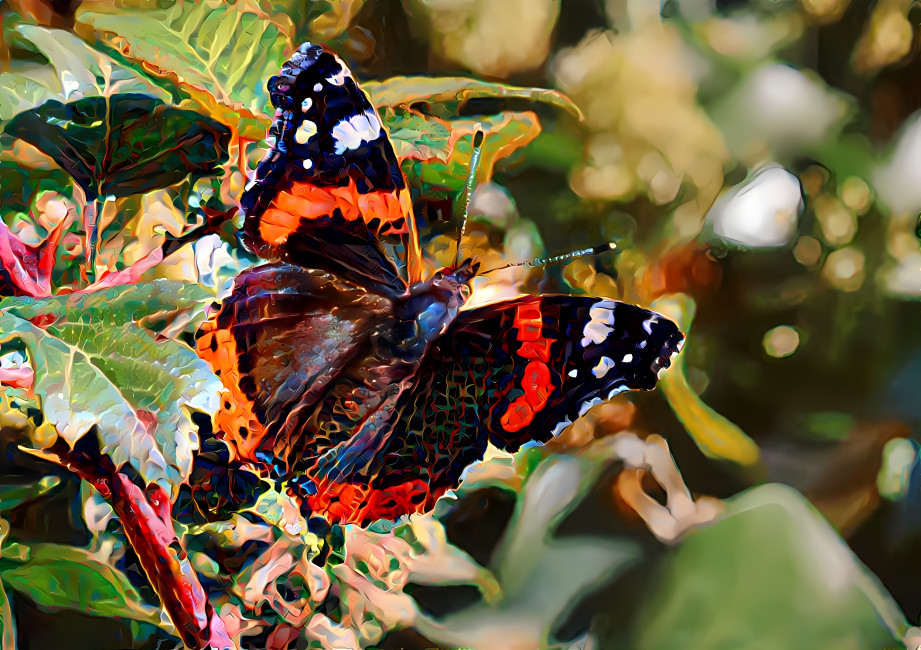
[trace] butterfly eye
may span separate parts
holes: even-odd
[[[444,274],[441,272],[436,272],[433,277],[433,280],[438,281],[442,280],[444,278]]]
[[[471,292],[471,288],[467,285],[462,285],[460,290],[462,295],[466,298],[470,296]]]

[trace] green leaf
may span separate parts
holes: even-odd
[[[166,100],[170,100],[170,93],[146,80],[145,76],[136,73],[106,54],[93,49],[77,36],[65,30],[26,24],[18,24],[8,30],[8,35],[16,39],[16,46],[34,52],[47,59],[47,63],[12,60],[9,72],[0,73],[0,121],[9,120],[17,114],[53,99],[64,102],[91,96],[109,95],[121,92],[139,92]]]
[[[77,14],[78,29],[91,32],[102,43],[119,51],[127,59],[147,70],[169,72],[181,83],[207,89],[219,103],[230,105],[242,104],[245,109],[257,113],[265,113],[269,98],[264,83],[276,72],[290,43],[284,26],[245,0],[230,5],[210,0],[203,2],[175,2],[167,9],[154,10],[97,3],[86,5]]]
[[[133,322],[157,331],[183,314],[190,316],[192,324],[197,326],[204,317],[204,306],[215,299],[214,292],[198,285],[165,280],[155,280],[148,283],[118,286],[86,294],[68,294],[39,299],[27,297],[10,297],[0,300],[0,311],[6,311],[25,320],[42,317],[46,320],[50,317],[62,323],[108,323],[125,324]]]
[[[177,183],[189,174],[206,175],[214,173],[219,165],[226,161],[230,131],[218,122],[194,112],[166,106],[157,98],[131,93],[102,97],[92,97],[65,104],[51,99],[39,107],[19,114],[6,125],[5,132],[32,144],[48,155],[74,178],[91,199],[101,196],[124,197]]]
[[[570,534],[559,535],[557,529],[588,495],[605,469],[605,463],[587,456],[550,456],[538,462],[539,450],[533,448],[531,458],[522,458],[525,464],[538,463],[520,489],[513,514],[498,545],[492,552],[489,565],[498,584],[494,597],[437,617],[424,614],[417,617],[414,628],[441,647],[464,646],[469,640],[490,638],[498,629],[504,629],[509,647],[557,647],[551,643],[560,624],[570,615],[581,597],[639,564],[643,559],[645,550],[637,540],[626,535],[614,538]],[[492,484],[490,479],[462,484],[459,494],[470,493]],[[515,626],[507,626],[511,619],[517,620]],[[419,526],[421,519],[411,525]]]
[[[70,609],[94,616],[127,618],[161,625],[159,609],[146,604],[126,576],[84,549],[52,544],[37,544],[30,547],[30,558],[26,563],[1,571],[2,579],[7,586],[27,596],[40,608],[47,611]]]
[[[129,462],[148,483],[155,481],[175,490],[191,471],[193,452],[198,446],[197,429],[191,418],[191,410],[214,414],[218,405],[219,380],[188,347],[170,340],[156,341],[124,313],[106,313],[101,308],[97,315],[91,311],[76,321],[54,321],[44,330],[8,311],[0,313],[0,352],[7,345],[26,349],[34,371],[33,391],[40,397],[44,418],[55,426],[59,435],[72,445],[90,430],[95,430],[103,453],[109,454],[117,467]]]
[[[385,107],[410,106],[415,103],[424,102],[441,104],[450,110],[463,103],[473,99],[487,98],[496,99],[520,99],[549,104],[567,111],[580,119],[582,115],[580,109],[567,97],[558,91],[540,88],[528,88],[481,81],[475,79],[456,77],[428,77],[420,76],[410,77],[398,76],[379,82],[368,82],[362,85],[376,107]]]

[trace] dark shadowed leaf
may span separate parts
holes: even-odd
[[[12,225],[10,218],[12,214],[28,214],[35,198],[43,191],[54,191],[65,195],[69,194],[70,178],[64,171],[57,169],[30,169],[12,161],[0,160],[0,185],[3,189],[3,199],[0,205],[0,216],[8,225]]]
[[[61,482],[59,476],[48,475],[35,482],[30,483],[0,484],[0,512],[10,510],[24,503],[41,497],[58,487]]]
[[[38,544],[30,547],[29,559],[24,564],[14,565],[4,561],[5,568],[0,574],[6,586],[28,597],[40,608],[47,611],[73,609],[89,615],[127,618],[151,623],[155,625],[161,624],[159,609],[145,603],[125,575],[100,560],[92,553],[83,549],[51,544]]]
[[[91,199],[101,196],[124,197],[177,183],[189,174],[204,175],[214,173],[219,165],[226,161],[230,131],[218,122],[195,112],[166,106],[162,101],[145,95],[127,93],[106,97],[92,97],[65,104],[52,99],[34,109],[19,114],[6,125],[5,132],[32,144],[53,158],[58,165],[70,173]]]

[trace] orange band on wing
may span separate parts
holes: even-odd
[[[265,434],[264,429],[255,414],[253,402],[245,395],[240,387],[241,376],[238,365],[238,353],[235,339],[231,331],[219,328],[213,319],[203,323],[201,336],[197,339],[197,355],[208,363],[221,380],[225,388],[220,395],[221,403],[220,408],[215,418],[215,425],[225,441],[232,443],[239,457],[250,460],[256,460],[255,452]]]
[[[376,235],[401,235],[407,233],[407,222],[397,193],[393,191],[377,191],[361,194],[351,179],[348,186],[340,187],[323,187],[305,183],[296,183],[289,190],[278,193],[270,205],[259,217],[259,234],[264,241],[273,246],[280,246],[306,221],[314,220],[333,215],[337,208],[346,221],[363,220]]]

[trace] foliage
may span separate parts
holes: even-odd
[[[178,642],[150,578],[138,570],[126,509],[113,516],[103,497],[112,486],[79,465],[87,447],[107,455],[165,543],[183,576],[197,576],[231,637],[243,647],[420,647],[801,648],[910,644],[921,603],[916,587],[919,495],[917,301],[921,293],[921,255],[917,235],[920,118],[912,89],[919,59],[912,8],[895,2],[661,3],[487,3],[281,2],[6,2],[0,17],[0,442],[0,650],[15,649],[22,612],[37,610],[52,628],[65,611],[128,621],[126,646]],[[545,447],[508,455],[494,449],[429,514],[368,527],[325,527],[304,518],[284,488],[238,469],[208,424],[218,405],[220,382],[189,346],[196,328],[236,274],[258,261],[238,242],[237,200],[263,151],[272,113],[264,83],[300,41],[324,40],[351,66],[387,125],[412,192],[430,266],[451,262],[476,130],[486,134],[463,247],[490,268],[615,240],[618,251],[538,269],[517,265],[476,279],[474,303],[540,290],[604,295],[654,307],[680,322],[689,342],[655,394],[617,398],[593,409]],[[235,511],[226,493],[247,493]],[[60,464],[86,480],[81,491]]]

